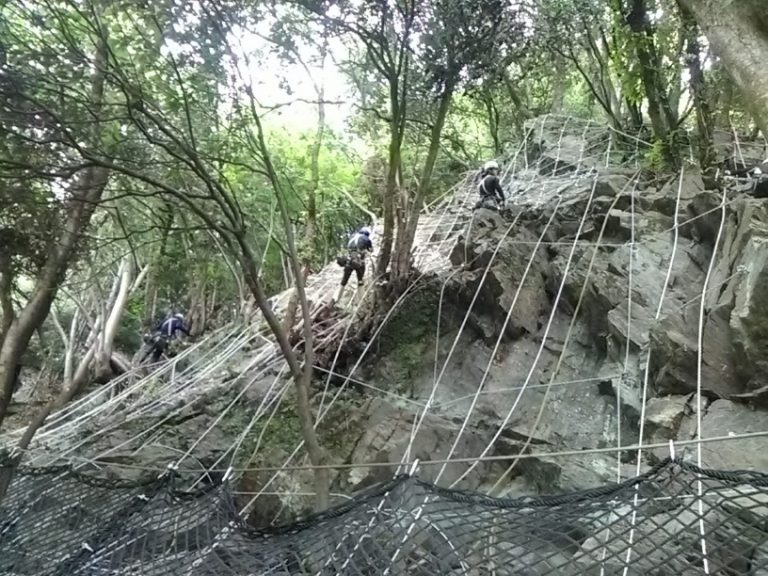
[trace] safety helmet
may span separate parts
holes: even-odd
[[[360,229],[360,233],[366,236],[369,236],[371,232],[369,228],[367,227],[363,227]]]
[[[177,313],[173,315],[175,316],[174,317],[180,320],[184,320],[184,315],[181,313]]]
[[[498,163],[494,160],[489,160],[491,161],[487,161],[484,165],[484,170],[486,171],[494,169],[498,171],[499,167]]]

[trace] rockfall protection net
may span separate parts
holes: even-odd
[[[691,574],[768,575],[768,476],[749,472],[721,472],[702,470],[683,462],[667,460],[646,474],[623,484],[555,497],[495,499],[474,493],[444,489],[405,475],[375,487],[344,504],[301,522],[278,528],[256,531],[239,522],[227,482],[193,493],[175,491],[172,474],[144,484],[90,478],[63,468],[20,469],[0,507],[0,575],[286,575],[290,574],[343,575],[405,574],[414,575],[551,575],[601,574],[686,575]]]

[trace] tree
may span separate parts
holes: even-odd
[[[323,1],[301,0],[298,4],[318,17],[331,34],[341,35],[355,40],[361,44],[365,55],[364,66],[371,66],[379,76],[372,81],[382,83],[389,109],[387,115],[380,115],[388,124],[389,134],[386,181],[382,196],[384,226],[377,265],[377,274],[384,274],[389,264],[394,243],[396,203],[401,187],[400,177],[402,160],[402,148],[406,127],[408,94],[411,80],[412,52],[412,37],[415,31],[418,3],[413,0],[398,2],[383,0],[361,3],[346,1],[340,2],[334,7],[337,15],[332,15]]]
[[[364,59],[351,65],[353,78],[361,91],[361,108],[386,123],[388,130],[386,179],[383,194],[383,212],[384,228],[377,266],[377,274],[384,274],[392,259],[392,281],[406,279],[411,270],[411,251],[420,212],[430,191],[432,177],[442,141],[443,132],[454,95],[461,85],[476,82],[490,69],[504,69],[517,54],[521,39],[517,8],[491,0],[468,2],[464,0],[442,0],[431,3],[376,1],[363,3],[345,2],[334,4],[333,10],[323,2],[303,0],[299,4],[317,17],[333,34],[350,39],[361,47]],[[404,181],[403,147],[409,131],[425,129],[427,134],[427,149],[413,186]],[[385,113],[377,107],[385,102],[388,109]]]
[[[0,345],[0,424],[4,418],[12,396],[18,363],[33,335],[46,319],[60,284],[75,254],[84,231],[107,185],[110,173],[106,167],[91,164],[61,148],[73,142],[86,142],[80,146],[95,149],[103,147],[104,126],[101,120],[106,92],[107,62],[106,30],[101,29],[101,35],[70,31],[67,59],[61,63],[58,45],[51,43],[51,36],[40,29],[32,31],[23,24],[17,27],[19,14],[5,7],[6,14],[4,38],[16,40],[2,50],[4,73],[0,85],[0,96],[12,105],[3,110],[7,116],[2,135],[6,150],[16,142],[23,142],[39,151],[29,163],[13,158],[2,163],[12,181],[20,188],[25,181],[35,180],[51,196],[61,217],[61,226],[49,251],[37,272],[33,289],[19,312],[15,314],[8,300],[8,287],[14,276],[9,262],[20,253],[6,255],[2,263],[4,328]],[[41,78],[36,66],[49,65],[53,62],[60,63]],[[75,83],[83,81],[89,88],[86,94],[80,93]],[[40,150],[51,145],[55,152],[48,154]],[[64,188],[58,195],[52,187],[57,184]],[[96,46],[90,56],[87,45]]]
[[[135,34],[147,38],[140,69],[132,65],[135,57],[115,49],[109,50],[109,65],[114,83],[122,95],[119,105],[125,114],[126,129],[144,144],[143,153],[137,157],[117,157],[87,152],[89,162],[141,184],[143,188],[170,198],[217,236],[225,248],[239,263],[244,280],[271,330],[285,359],[295,383],[297,410],[308,453],[313,464],[322,466],[324,457],[315,432],[307,391],[313,374],[313,342],[311,313],[304,290],[304,280],[285,193],[269,151],[252,84],[249,80],[247,56],[234,50],[227,35],[237,17],[235,8],[220,5],[211,11],[200,6],[183,14],[185,22],[176,19],[180,14],[163,12],[163,7],[133,9],[133,21],[143,23],[156,33],[147,36],[147,29],[135,25],[125,30],[126,37]],[[245,209],[251,204],[244,188],[255,180],[270,188],[277,202],[283,236],[282,247],[290,261],[304,327],[303,355],[294,350],[285,327],[279,321],[268,302],[261,275],[261,252],[259,240],[252,232],[252,226],[263,227],[259,220],[251,218]],[[230,63],[246,96],[242,101],[235,92],[227,103],[230,111],[224,126],[219,120],[217,106],[220,96],[218,78],[226,75],[223,64],[226,60]],[[318,507],[326,507],[328,498],[327,471],[319,468],[317,474]],[[232,176],[235,171],[245,171],[250,177],[248,183]],[[197,59],[200,42],[207,48],[204,59]],[[163,44],[170,41],[179,48],[165,52]],[[239,152],[249,151],[245,160]]]
[[[470,84],[483,79],[491,71],[506,68],[519,54],[525,45],[517,9],[510,4],[493,1],[467,2],[463,0],[436,0],[418,14],[422,55],[415,63],[428,100],[435,108],[429,131],[427,152],[413,196],[405,201],[403,211],[404,216],[398,224],[398,233],[392,271],[395,279],[406,278],[411,270],[411,252],[420,214],[430,189],[433,172],[442,141],[443,130],[454,95],[462,83]]]
[[[698,148],[699,164],[705,168],[711,166],[715,159],[713,143],[715,120],[712,109],[711,88],[706,80],[702,60],[702,49],[699,39],[699,29],[692,14],[683,4],[678,2],[683,29],[683,33],[686,43],[685,59],[687,64],[689,75],[689,85],[695,108],[696,125],[698,136]]]
[[[768,69],[765,65],[768,60],[768,15],[763,0],[679,0],[680,5],[686,8],[693,15],[707,37],[715,54],[724,62],[726,70],[742,93],[748,108],[751,112],[756,123],[764,135],[768,134]]]

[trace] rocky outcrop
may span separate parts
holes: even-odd
[[[540,452],[610,446],[620,437],[623,445],[638,442],[638,424],[643,412],[647,423],[644,443],[660,444],[691,439],[696,407],[693,397],[700,385],[703,398],[703,436],[728,435],[723,423],[730,421],[734,435],[751,430],[747,423],[760,423],[747,403],[761,408],[768,398],[768,382],[764,382],[765,342],[761,331],[763,259],[767,253],[761,243],[768,216],[759,201],[746,196],[730,197],[704,301],[701,364],[699,371],[699,320],[703,286],[721,224],[721,190],[709,190],[701,175],[692,170],[660,184],[614,174],[560,186],[553,190],[541,185],[529,203],[526,192],[517,192],[513,212],[501,214],[480,209],[454,243],[449,257],[454,267],[439,279],[445,298],[453,303],[453,332],[445,335],[424,361],[429,367],[414,373],[415,398],[435,397],[434,413],[459,420],[472,409],[467,428],[475,439],[492,438],[499,423],[508,420],[499,438],[529,443],[529,450]],[[615,458],[598,456],[585,463],[556,459],[550,477],[559,479],[539,484],[537,489],[553,491],[615,476]],[[707,444],[705,464],[768,469],[768,462],[745,463],[744,451],[730,442]],[[511,490],[525,490],[526,474],[508,480]],[[670,454],[667,447],[644,453],[651,462]],[[673,251],[675,216],[680,227],[668,280],[664,285]],[[442,368],[445,375],[435,388],[435,357]],[[436,425],[427,433],[452,434],[451,430]],[[563,295],[546,330],[561,284]],[[506,187],[524,191],[531,186],[512,182]],[[467,313],[465,333],[453,339]],[[646,404],[643,411],[643,384],[647,381]],[[636,454],[623,453],[623,460],[634,461]],[[761,439],[753,439],[754,450],[762,449]],[[484,381],[481,393],[475,397],[478,382]],[[500,335],[498,351],[490,357]]]

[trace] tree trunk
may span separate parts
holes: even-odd
[[[68,204],[62,233],[56,246],[52,249],[36,279],[32,293],[27,303],[11,324],[0,348],[0,425],[5,418],[11,399],[18,360],[25,351],[32,336],[47,316],[60,284],[63,280],[78,243],[105,189],[110,172],[102,166],[87,168],[81,171]],[[105,70],[107,63],[107,40],[102,36],[98,42],[95,60],[95,70],[91,85],[92,115],[99,119],[104,92]]]
[[[722,70],[718,78],[718,84],[719,88],[716,109],[719,110],[716,116],[715,125],[716,129],[722,129],[730,132],[731,126],[731,113],[734,98],[733,83]]]
[[[430,189],[431,180],[439,150],[442,132],[452,100],[454,90],[455,80],[448,80],[440,99],[437,114],[431,131],[429,148],[415,197],[409,208],[405,225],[398,230],[398,234],[392,270],[393,279],[402,279],[407,277],[411,269],[411,252],[421,210],[425,199]]]
[[[269,304],[258,277],[255,256],[243,238],[237,238],[242,254],[241,259],[245,280],[270,329],[275,337],[293,378],[297,399],[296,411],[301,424],[302,434],[311,461],[315,466],[324,464],[325,458],[314,428],[314,420],[310,407],[308,390],[312,372],[312,337],[305,344],[305,365],[302,369],[290,344],[287,333],[280,324]],[[330,483],[327,469],[315,469],[316,503],[317,510],[328,506]],[[305,321],[305,330],[311,331],[311,322]]]
[[[199,265],[192,268],[192,275],[189,280],[190,289],[187,298],[189,305],[187,312],[187,321],[189,329],[192,334],[200,334],[204,332],[205,328],[207,299],[206,294],[207,285],[209,281],[207,277],[207,262],[201,262]]]
[[[376,268],[379,275],[383,275],[386,271],[391,259],[395,234],[396,216],[396,208],[403,208],[402,202],[396,205],[396,199],[400,191],[400,181],[399,177],[402,161],[402,147],[405,125],[406,104],[405,99],[405,92],[407,88],[407,74],[403,74],[402,84],[395,73],[389,78],[390,120],[390,135],[387,176],[383,202],[384,229]],[[407,70],[407,60],[403,67]]]
[[[255,256],[242,235],[237,239],[247,263],[244,272],[251,277],[250,282],[254,295],[263,314],[277,340],[292,373],[296,395],[296,409],[302,430],[302,434],[310,461],[316,467],[314,471],[317,510],[328,508],[330,484],[328,470],[322,467],[325,463],[325,454],[319,442],[309,401],[309,389],[312,379],[314,367],[314,339],[311,314],[305,290],[305,284],[287,204],[284,196],[267,147],[260,119],[254,112],[253,117],[258,128],[257,141],[269,179],[275,193],[285,232],[288,254],[295,284],[295,288],[302,314],[304,345],[304,366],[300,367],[296,355],[290,345],[287,332],[282,328],[272,312],[259,282]]]
[[[680,0],[681,4],[691,12],[707,37],[715,54],[722,60],[728,73],[734,80],[763,135],[768,135],[768,53],[768,13],[764,0]]]
[[[147,279],[145,289],[145,311],[143,321],[144,326],[150,327],[154,324],[156,311],[157,299],[157,279],[166,253],[169,235],[174,221],[174,212],[171,207],[170,203],[166,202],[165,207],[168,213],[166,218],[163,219],[163,227],[161,231],[161,237],[156,256],[152,258],[150,265],[151,269],[147,274]]]
[[[132,255],[127,255],[121,262],[117,277],[118,287],[116,296],[111,303],[111,309],[105,322],[102,341],[97,360],[96,372],[99,380],[108,379],[112,375],[111,362],[115,338],[130,295],[130,291],[133,281],[134,271],[134,263]]]
[[[708,168],[713,162],[715,157],[713,143],[713,129],[714,121],[700,56],[701,48],[698,37],[698,28],[693,16],[683,3],[678,0],[683,28],[683,33],[686,39],[686,58],[690,78],[689,82],[695,108],[698,137],[698,148],[699,162],[702,169]]]
[[[391,126],[386,184],[382,201],[383,207],[383,232],[376,269],[377,274],[381,275],[385,273],[391,258],[395,227],[395,200],[397,193],[397,177],[398,167],[401,161],[401,151],[394,117]]]
[[[655,32],[649,21],[645,0],[631,0],[626,17],[626,21],[631,33],[631,39],[637,59],[641,69],[641,78],[648,105],[648,111],[655,139],[661,143],[666,162],[674,163],[676,156],[675,144],[672,140],[677,126],[677,111],[673,110],[661,71],[662,65],[654,39]]]
[[[12,299],[13,278],[10,255],[4,252],[0,254],[0,312],[2,316],[0,320],[0,345],[4,340],[5,336],[9,329],[14,319],[15,315]]]
[[[554,63],[552,93],[552,100],[550,110],[551,114],[562,114],[563,112],[565,93],[567,86],[566,77],[566,70],[564,58],[559,54],[554,56]]]
[[[494,100],[491,90],[486,87],[482,88],[482,100],[485,107],[488,121],[488,126],[492,142],[493,142],[494,155],[498,156],[502,153],[501,144],[499,133],[500,114]]]
[[[317,252],[317,237],[318,233],[317,218],[317,207],[316,198],[320,183],[319,159],[325,132],[325,83],[321,81],[315,88],[317,100],[317,123],[315,137],[311,150],[310,159],[311,179],[307,202],[307,221],[305,237],[306,249],[304,256],[304,273],[307,274],[311,265],[312,257]],[[327,49],[327,39],[325,39],[320,49],[321,66],[324,66]]]

